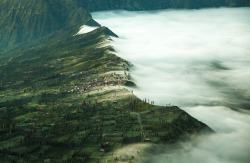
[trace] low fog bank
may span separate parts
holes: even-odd
[[[249,116],[236,112],[224,107],[215,107],[205,108],[200,106],[193,108],[189,108],[186,110],[195,117],[199,119],[203,119],[205,123],[210,124],[208,125],[218,132],[215,134],[207,135],[193,136],[190,141],[179,141],[178,143],[171,145],[157,145],[150,148],[144,152],[143,157],[138,159],[137,162],[146,163],[150,163],[154,162],[161,163],[204,163],[249,163],[250,157],[249,153],[250,151],[250,125],[249,127],[250,121]]]
[[[238,8],[234,9],[223,8],[219,9],[189,10],[172,10],[145,12],[129,12],[125,11],[99,12],[93,14],[94,18],[103,25],[107,26],[121,37],[115,40],[115,46],[120,56],[132,62],[136,66],[133,75],[140,90],[136,90],[139,96],[153,100],[158,104],[164,105],[167,103],[177,104],[181,106],[212,105],[224,105],[237,108],[243,108],[250,109],[250,91],[248,81],[250,78],[250,47],[250,28],[249,8]]]
[[[156,145],[144,151],[140,158],[137,158],[136,162],[145,163],[249,163],[249,141],[239,139],[238,134],[227,134],[217,133],[219,134],[208,135],[194,136],[191,141],[179,141],[178,143],[171,145]],[[244,135],[249,136],[250,135]]]
[[[159,105],[173,104],[179,106],[193,116],[207,124],[215,130],[218,134],[202,136],[194,139],[188,143],[180,143],[184,146],[180,150],[176,149],[169,153],[169,149],[165,146],[159,146],[160,152],[147,158],[144,158],[142,162],[216,162],[250,162],[250,116],[249,112],[250,108],[250,44],[250,8],[220,8],[216,9],[188,10],[168,10],[141,12],[113,11],[93,13],[93,17],[101,24],[106,26],[120,36],[118,39],[114,38],[114,44],[118,55],[132,62],[135,66],[132,75],[139,88],[133,92],[142,99],[147,98]],[[242,112],[236,112],[231,109],[240,110],[245,110]]]

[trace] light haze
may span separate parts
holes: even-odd
[[[170,104],[179,106],[191,115],[201,121],[207,124],[218,133],[196,137],[191,142],[178,142],[184,147],[180,149],[172,147],[170,154],[168,146],[158,146],[158,152],[142,159],[137,161],[146,162],[165,162],[184,163],[182,162],[229,163],[250,162],[250,83],[250,8],[218,8],[214,9],[190,10],[167,10],[140,12],[117,11],[97,12],[91,14],[100,24],[108,27],[120,37],[114,39],[113,45],[117,51],[117,55],[129,61],[131,61],[134,67],[131,73],[139,89],[134,89],[134,93],[142,99],[147,98],[159,105],[163,105]]]

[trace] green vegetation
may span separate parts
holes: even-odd
[[[91,17],[87,10],[77,6],[74,0],[42,0],[19,0],[21,1],[13,0],[1,0],[0,3],[0,52],[9,48],[13,48],[13,46],[20,45],[22,46],[31,41],[35,40],[40,39],[46,36],[53,35],[58,31],[71,28],[75,26],[80,27],[78,26],[84,24],[95,25],[99,25]]]
[[[1,161],[38,162],[97,162],[113,151],[125,145],[145,141],[157,143],[164,142],[169,142],[177,140],[179,136],[195,132],[199,132],[203,129],[209,129],[206,125],[194,119],[178,108],[173,106],[165,107],[154,106],[152,102],[140,100],[124,87],[131,79],[129,71],[130,64],[126,61],[116,56],[112,52],[115,50],[108,44],[111,40],[110,35],[117,36],[105,27],[101,27],[91,32],[83,35],[73,36],[69,34],[56,41],[54,40],[33,48],[18,52],[8,56],[2,57],[0,73],[1,74],[0,83],[1,88],[0,95],[0,131],[1,135],[0,148]]]
[[[53,35],[58,32],[66,28],[70,29],[74,26],[79,27],[81,25],[86,24],[94,26],[99,25],[91,17],[91,15],[87,12],[106,10],[124,9],[127,10],[153,10],[171,8],[180,8],[193,9],[209,7],[219,7],[223,6],[236,7],[241,7],[250,6],[249,0],[42,0],[1,0],[0,3],[0,51],[5,51],[10,48],[11,49],[16,48],[17,45],[22,46],[35,40],[38,41],[37,44],[42,42],[39,39]]]
[[[204,129],[211,131],[209,127],[193,118],[176,106],[155,106],[153,101],[139,99],[124,87],[127,86],[136,86],[129,73],[130,63],[114,55],[114,49],[108,44],[116,35],[106,27],[100,27],[89,33],[74,36],[82,25],[101,26],[93,20],[87,10],[96,11],[107,9],[124,9],[135,10],[169,8],[193,8],[219,6],[238,6],[249,5],[248,1],[232,1],[216,0],[198,2],[186,0],[182,1],[158,1],[154,0],[132,1],[117,1],[59,0],[1,0],[0,5],[0,121],[0,162],[99,162],[113,151],[129,144],[142,142],[161,143],[169,143],[177,140],[180,136],[197,133]]]
[[[34,107],[29,104],[31,100],[20,104],[9,107],[3,107],[0,109],[1,121],[1,146],[0,150],[1,156],[1,160],[6,161],[33,162],[47,161],[56,162],[66,161],[67,162],[83,162],[92,161],[97,162],[111,152],[125,145],[144,141],[156,143],[165,142],[171,142],[177,140],[179,136],[191,133],[198,132],[202,129],[207,128],[206,125],[199,122],[180,109],[174,106],[164,107],[158,107],[150,104],[135,97],[132,93],[125,89],[116,89],[108,91],[102,90],[109,87],[101,87],[97,94],[93,91],[80,93],[76,92],[68,93],[60,98],[55,94],[56,98],[48,94],[39,98],[39,105]],[[111,100],[105,100],[108,96]]]

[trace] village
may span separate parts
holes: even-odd
[[[59,160],[65,161],[72,160],[79,162],[89,161],[88,162],[132,162],[139,153],[131,155],[113,153],[118,149],[134,143],[157,143],[169,140],[175,137],[172,122],[184,112],[175,106],[161,107],[153,105],[154,102],[147,99],[141,100],[134,95],[132,90],[127,87],[136,88],[126,64],[122,62],[118,63],[112,61],[108,63],[110,71],[100,71],[94,70],[69,73],[61,73],[60,75],[71,79],[69,83],[60,85],[59,86],[39,88],[40,91],[34,91],[21,90],[14,93],[4,92],[5,102],[0,104],[0,112],[2,117],[7,116],[13,116],[12,121],[1,121],[0,128],[1,135],[0,148],[0,152],[8,150],[15,156],[25,158],[23,161],[30,161],[29,154],[32,153],[36,156],[33,160],[50,158],[47,162]],[[22,94],[22,99],[16,101],[18,107],[12,108],[12,110],[6,108],[8,100],[15,97],[17,93]]]

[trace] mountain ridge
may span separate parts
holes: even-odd
[[[100,162],[105,155],[112,155],[113,151],[125,145],[149,140],[153,143],[168,143],[177,141],[180,136],[201,133],[204,129],[212,133],[212,129],[205,124],[197,120],[176,106],[154,106],[148,99],[142,100],[138,98],[124,86],[128,80],[132,80],[129,70],[131,66],[129,62],[115,55],[114,49],[109,43],[116,34],[106,27],[102,27],[93,19],[86,9],[84,2],[91,2],[84,0],[46,0],[42,1],[36,0],[29,1],[25,0],[4,0],[0,2],[1,21],[0,36],[10,40],[0,42],[0,46],[11,48],[4,53],[0,60],[0,140],[0,161],[39,162]],[[83,24],[94,26],[98,26],[98,28],[82,35],[75,35]],[[144,8],[135,8],[141,3],[147,2],[143,0],[130,4],[134,1],[125,1],[129,4],[123,4],[124,8],[140,10]],[[17,13],[18,9],[12,8],[12,1],[18,7],[27,2],[20,11],[22,14]],[[107,5],[111,9],[116,9],[108,3],[99,3],[100,9],[105,9]],[[28,14],[29,9],[28,5],[35,6],[32,11]],[[35,30],[34,22],[38,22],[39,30]],[[41,3],[44,9],[39,11]],[[45,21],[35,21],[41,18]],[[93,4],[98,1],[92,0]],[[90,6],[88,10],[92,11]]]
[[[53,1],[49,0],[44,1],[36,0],[18,0],[20,1],[12,0],[4,0],[0,2],[0,38],[5,38],[0,40],[0,50],[8,48],[20,44],[24,44],[28,42],[36,40],[60,30],[68,26],[71,26],[77,24],[84,24],[92,19],[91,15],[85,9],[76,6],[74,2],[70,0],[66,1],[57,0]]]
[[[231,7],[239,7],[250,6],[250,2],[247,0],[108,0],[110,1],[104,0],[77,0],[77,3],[91,12],[103,10],[111,10],[120,9],[137,11],[140,10],[153,10],[162,9],[175,8],[191,9],[195,9],[213,7],[220,7],[224,6]]]
[[[178,0],[180,1],[172,0],[97,0],[27,0],[2,0],[0,3],[0,38],[5,38],[0,40],[0,52],[17,45],[24,45],[29,42],[40,39],[56,32],[67,26],[77,25],[79,26],[85,24],[88,20],[90,25],[96,25],[89,12],[105,10],[113,10],[118,9],[133,10],[137,11],[142,10],[151,10],[173,8],[198,9],[198,8],[226,6],[231,7],[237,7],[250,6],[250,2],[247,0]]]

